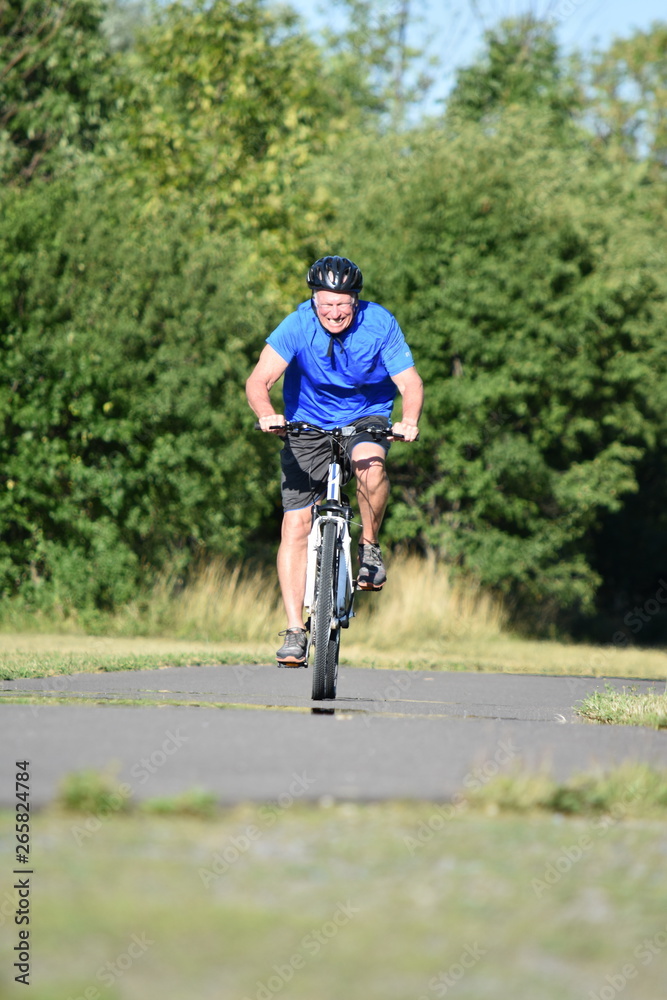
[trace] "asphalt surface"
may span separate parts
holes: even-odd
[[[294,801],[413,799],[446,801],[490,779],[500,771],[520,765],[534,770],[545,766],[559,780],[582,771],[636,760],[667,767],[667,733],[635,727],[603,726],[583,722],[575,713],[576,702],[607,685],[663,693],[665,682],[453,672],[416,672],[341,668],[336,702],[311,702],[311,670],[288,670],[265,665],[192,667],[80,675],[0,682],[0,728],[3,750],[0,756],[0,805],[14,805],[15,761],[30,760],[31,801],[36,807],[52,800],[64,775],[86,768],[112,769],[128,795],[137,801],[199,788],[214,793],[220,802],[273,801],[284,807]],[[41,698],[36,704],[18,704],[7,700],[24,696]]]

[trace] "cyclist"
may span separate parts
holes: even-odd
[[[307,640],[303,617],[308,535],[311,527],[311,508],[325,493],[330,447],[327,439],[312,435],[292,436],[279,429],[286,420],[306,421],[327,429],[369,421],[387,428],[396,395],[402,396],[402,417],[392,428],[408,442],[416,440],[423,401],[423,387],[409,348],[394,316],[377,303],[359,300],[364,278],[358,266],[343,256],[326,256],[316,261],[308,270],[307,281],[312,296],[283,320],[271,334],[246,385],[247,399],[264,432],[277,433],[285,439],[281,454],[283,518],[277,568],[287,620],[284,645],[275,654],[279,663],[297,666],[305,663]],[[350,439],[351,472],[356,476],[358,505],[362,523],[359,551],[358,587],[378,591],[387,579],[378,537],[390,490],[384,462],[390,445],[362,432]],[[268,392],[283,374],[284,415],[275,413]]]

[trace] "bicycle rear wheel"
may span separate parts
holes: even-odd
[[[314,649],[312,692],[313,701],[335,697],[339,638],[337,629],[331,630],[334,607],[334,589],[336,580],[337,558],[337,525],[334,520],[325,518],[322,528],[322,540],[315,589],[315,604],[312,616],[312,645]]]

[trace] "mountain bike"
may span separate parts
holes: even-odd
[[[390,430],[372,422],[335,428],[327,430],[303,421],[291,421],[279,428],[293,435],[310,433],[328,437],[331,445],[326,491],[322,501],[312,506],[312,522],[307,545],[307,564],[304,606],[309,616],[305,626],[308,633],[306,667],[312,655],[312,700],[336,698],[341,629],[347,629],[354,614],[354,594],[358,588],[352,567],[350,526],[354,514],[347,497],[342,491],[343,479],[349,465],[346,441],[360,432],[367,432],[377,441],[389,437],[401,438]]]

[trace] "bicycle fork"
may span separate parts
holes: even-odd
[[[322,528],[325,520],[335,520],[337,528],[338,567],[336,579],[335,602],[331,629],[339,627],[348,628],[350,620],[353,616],[354,578],[352,568],[350,522],[353,515],[352,509],[345,504],[329,502],[313,508],[313,520],[308,539],[306,583],[304,603],[308,616],[312,615],[316,599],[315,588],[322,541]]]

